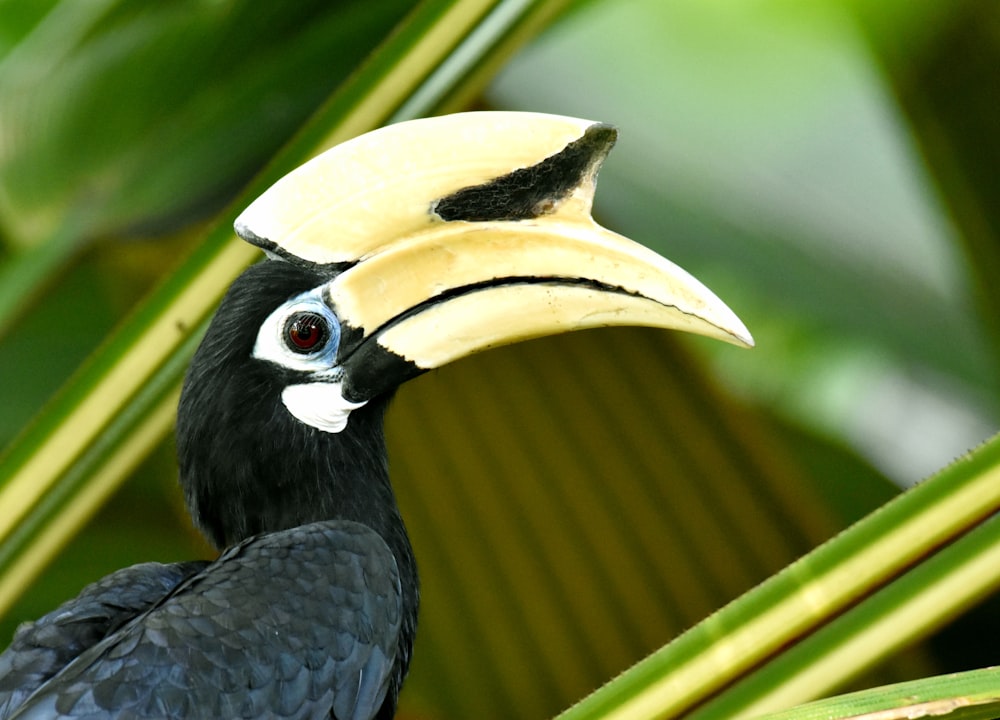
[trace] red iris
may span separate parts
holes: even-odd
[[[285,337],[289,348],[297,352],[311,352],[322,347],[328,335],[326,320],[318,314],[312,313],[300,313],[290,317],[285,325]]]

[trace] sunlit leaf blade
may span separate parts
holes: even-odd
[[[189,262],[187,273],[178,273],[111,338],[92,362],[86,366],[10,449],[0,465],[0,477],[4,478],[0,493],[4,513],[0,520],[0,536],[5,542],[45,496],[51,493],[58,480],[72,469],[72,464],[98,440],[109,425],[141,391],[187,338],[187,332],[197,327],[212,300],[219,297],[215,285],[230,280],[233,273],[252,259],[253,254],[221,233],[216,233],[224,242],[203,245]]]
[[[116,434],[123,439],[114,444],[96,443],[81,456],[63,482],[35,510],[0,549],[0,563],[4,568],[3,581],[0,585],[0,608],[8,608],[30,584],[51,559],[108,499],[121,482],[150,452],[172,428],[180,388],[158,388],[152,383],[143,390],[143,397],[130,408],[140,416],[128,412],[118,416],[107,434]]]
[[[153,406],[143,400],[142,389],[146,385],[166,386],[180,377],[186,345],[192,332],[205,320],[224,290],[240,270],[257,257],[257,250],[233,239],[232,222],[241,207],[279,177],[325,146],[385,123],[478,24],[501,4],[479,0],[425,2],[333,97],[298,136],[221,215],[194,254],[141,306],[10,450],[0,464],[0,508],[0,538],[9,542],[22,522],[35,527],[40,500],[47,496],[64,496],[58,489],[77,461],[92,445],[123,444],[129,431],[114,424],[114,419],[128,413],[140,417]],[[514,3],[521,11],[510,15],[512,24],[549,3]],[[16,558],[0,546],[6,562],[0,570],[8,569]],[[20,589],[8,587],[3,596],[10,601]],[[479,55],[469,50],[468,62],[475,63]],[[488,43],[478,49],[487,54],[494,46]],[[66,525],[63,541],[72,530]],[[117,426],[122,435],[110,430]]]
[[[561,720],[592,718],[638,719],[676,717],[702,703],[780,651],[822,628],[828,621],[874,593],[944,545],[949,544],[1000,510],[1000,439],[995,439],[953,466],[907,492],[731,604],[561,715]],[[958,591],[932,608],[937,617],[947,617],[970,601]],[[974,587],[972,597],[979,597],[983,589]]]
[[[755,720],[909,720],[926,717],[943,718],[950,720],[992,720],[1000,715],[1000,668],[990,668],[930,678],[862,691],[819,701],[780,712],[754,716]]]
[[[550,717],[832,534],[841,522],[816,498],[783,448],[761,438],[767,421],[727,399],[699,372],[672,334],[645,329],[621,328],[567,334],[494,350],[417,379],[401,389],[387,417],[391,477],[417,554],[422,580],[421,627],[405,695],[443,717]]]
[[[995,516],[925,560],[894,582],[832,621],[690,715],[691,720],[754,717],[769,710],[783,708],[821,696],[841,686],[871,666],[931,632],[972,605],[1000,588],[1000,516]],[[992,691],[1000,697],[1000,677],[992,675]]]

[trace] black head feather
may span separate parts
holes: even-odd
[[[416,623],[419,592],[415,558],[389,482],[383,425],[384,413],[393,391],[374,398],[352,412],[346,427],[339,433],[328,433],[297,420],[285,407],[280,396],[286,385],[301,382],[305,374],[253,356],[259,328],[272,312],[292,298],[329,280],[330,276],[280,261],[266,261],[249,269],[234,282],[224,298],[188,370],[178,410],[177,443],[182,487],[194,521],[217,547],[227,547],[255,535],[280,531],[314,522],[338,519],[357,521],[377,532],[390,548],[396,561],[403,600],[402,627],[394,680],[378,717],[391,717],[397,693],[408,664]]]
[[[253,350],[260,324],[282,303],[330,279],[316,272],[279,261],[267,261],[251,267],[233,283],[223,300],[189,368],[178,409],[177,440],[181,481],[193,520],[214,544],[223,548],[258,533],[280,530],[318,520],[342,518],[360,521],[378,531],[393,546],[394,525],[400,521],[389,483],[382,420],[389,396],[378,397],[352,413],[346,430],[332,435],[302,423],[289,413],[281,401],[281,391],[288,385],[302,380],[303,374],[253,357]]]

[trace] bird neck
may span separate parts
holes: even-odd
[[[252,266],[233,283],[207,329],[187,372],[178,408],[176,436],[181,483],[193,521],[217,547],[224,548],[261,534],[272,533],[315,522],[343,519],[362,523],[379,534],[396,557],[405,603],[404,629],[412,636],[418,602],[416,569],[412,551],[389,481],[383,419],[391,394],[377,396],[353,411],[341,432],[328,433],[297,420],[282,402],[283,391],[291,384],[302,383],[304,374],[254,356],[259,329],[269,316],[288,299],[322,284],[328,276],[287,263],[269,261]]]
[[[197,383],[183,396],[178,417],[177,442],[182,482],[188,507],[197,526],[220,549],[257,535],[279,531],[319,521],[348,520],[365,524],[381,536],[395,557],[403,596],[402,634],[411,641],[415,631],[419,598],[417,569],[413,551],[390,483],[384,431],[384,412],[390,398],[380,396],[352,413],[346,428],[340,433],[326,433],[296,420],[280,406],[256,428],[252,424],[227,422],[226,404],[212,393],[198,393]],[[399,660],[402,674],[408,663],[408,656]],[[239,428],[241,432],[229,432],[227,428]]]
[[[190,407],[178,415],[178,454],[185,497],[194,522],[218,548],[226,547],[258,534],[278,531],[318,521],[342,519],[363,523],[379,533],[393,550],[408,551],[409,545],[389,478],[383,419],[387,398],[380,398],[353,412],[346,428],[341,433],[328,433],[299,422],[280,406],[256,428],[243,427],[241,432],[229,431],[235,424],[213,416],[211,407]]]

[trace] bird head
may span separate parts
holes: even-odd
[[[529,113],[489,112],[451,115],[388,126],[334,147],[282,178],[236,219],[237,234],[266,251],[270,259],[246,270],[227,293],[189,369],[177,424],[183,477],[194,516],[217,543],[225,544],[252,532],[305,520],[292,516],[233,524],[213,519],[214,507],[255,492],[280,515],[290,492],[300,504],[325,513],[316,483],[302,480],[327,473],[350,475],[358,465],[384,476],[381,419],[388,396],[407,379],[477,352],[530,338],[584,328],[615,325],[641,325],[690,331],[748,347],[753,341],[743,324],[711,291],[679,267],[645,247],[601,227],[590,217],[597,174],[617,135],[611,126],[577,119]],[[227,473],[239,487],[209,490],[200,478]],[[229,466],[207,468],[221,457]]]

